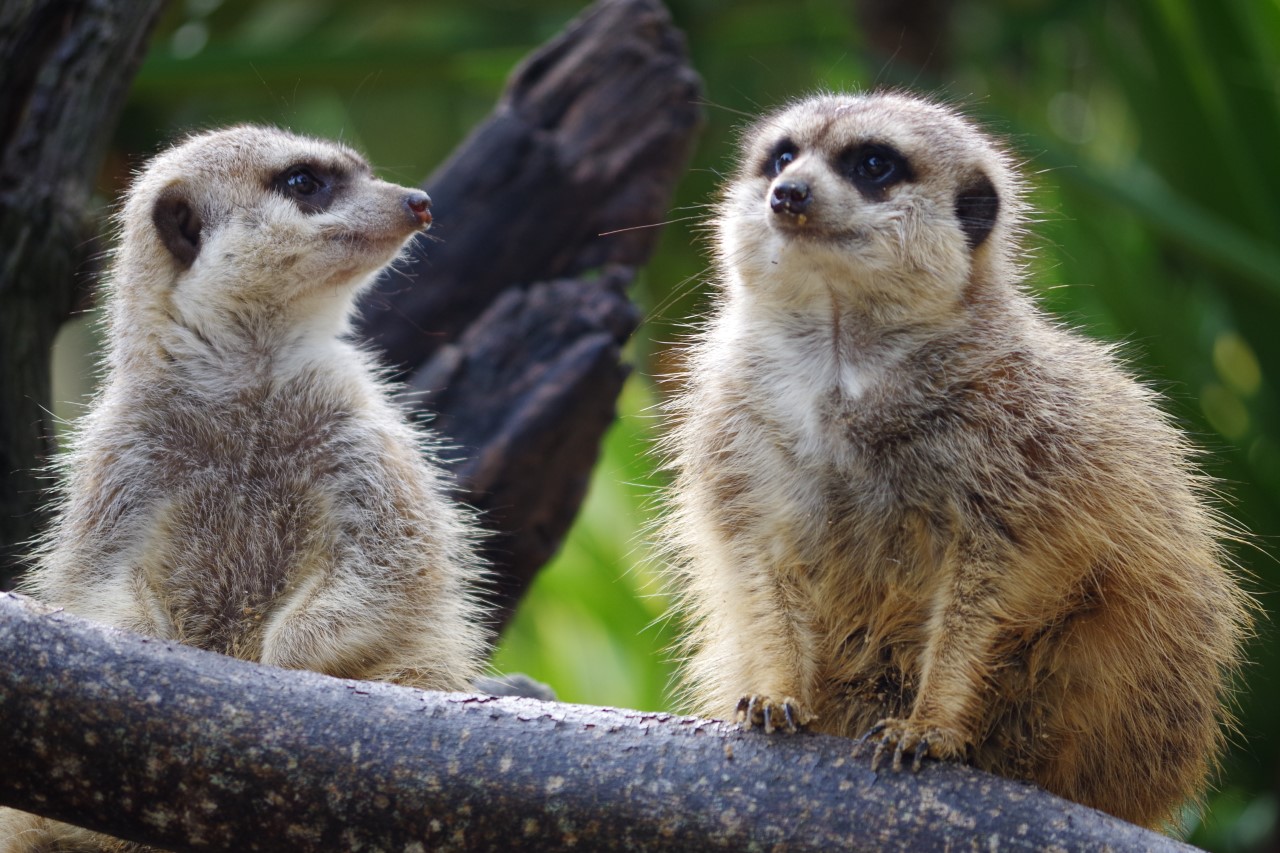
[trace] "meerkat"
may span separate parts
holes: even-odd
[[[740,163],[715,211],[713,241],[719,275],[709,319],[690,344],[666,448],[674,479],[663,533],[686,623],[681,686],[694,711],[772,730],[801,728],[858,738],[872,751],[871,766],[920,767],[923,758],[964,761],[1138,823],[1158,827],[1201,789],[1223,745],[1227,702],[1251,612],[1222,544],[1231,533],[1212,506],[1187,441],[1160,410],[1156,394],[1126,374],[1114,349],[1075,334],[1043,315],[1023,285],[1024,186],[1007,152],[954,110],[899,93],[813,96],[763,118],[745,133]]]
[[[155,158],[134,182],[119,217],[119,246],[106,285],[107,351],[103,386],[65,456],[58,515],[23,589],[44,601],[102,623],[266,664],[437,690],[467,690],[483,668],[489,644],[476,592],[483,582],[472,515],[451,500],[429,436],[409,423],[369,354],[347,338],[357,295],[432,221],[427,193],[380,181],[363,158],[345,146],[264,127],[242,126],[193,136]],[[46,823],[14,829],[6,850],[75,849],[71,829]]]

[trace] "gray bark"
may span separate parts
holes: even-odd
[[[14,595],[0,598],[0,776],[0,803],[175,850],[300,851],[373,850],[774,850],[1113,849],[1186,850],[1177,842],[1027,786],[954,765],[929,764],[919,773],[870,770],[867,757],[854,758],[849,740],[819,735],[769,735],[688,717],[504,698],[427,693],[389,685],[343,681],[308,672],[279,670],[95,625]]]

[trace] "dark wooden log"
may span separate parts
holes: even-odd
[[[410,264],[385,277],[366,303],[361,329],[439,416],[434,425],[454,451],[461,498],[484,511],[483,522],[493,535],[485,550],[498,578],[495,621],[501,627],[533,577],[559,546],[575,517],[627,371],[620,363],[620,351],[639,319],[624,290],[653,250],[677,181],[685,170],[701,120],[699,80],[688,64],[685,41],[658,0],[601,0],[515,69],[494,112],[424,184],[433,199],[433,241],[422,243]]]
[[[23,544],[43,525],[42,488],[38,473],[52,449],[51,432],[45,414],[51,407],[50,352],[55,333],[72,308],[79,269],[96,228],[89,203],[92,183],[163,0],[6,0],[0,6],[0,65],[4,79],[0,89],[0,536],[0,588],[8,588],[20,569]]]
[[[694,718],[515,699],[432,693],[271,668],[98,626],[13,595],[0,598],[0,803],[175,850],[309,851],[362,850],[958,850],[1187,850],[1187,846],[1034,788],[959,766],[928,763],[920,773],[869,770],[867,757],[853,758],[851,741],[829,736],[765,734]]]
[[[495,567],[492,620],[504,624],[533,577],[557,550],[582,501],[603,433],[615,418],[615,401],[626,373],[620,362],[621,346],[636,324],[637,315],[625,292],[634,272],[629,268],[611,266],[596,279],[565,279],[502,291],[487,311],[471,323],[459,341],[436,350],[436,355],[410,378],[410,387],[424,390],[424,407],[440,414],[432,426],[460,448],[455,465],[462,498],[479,509],[490,535],[483,545],[489,563]]]

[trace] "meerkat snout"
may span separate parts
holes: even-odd
[[[433,220],[430,210],[431,198],[423,191],[416,190],[409,193],[404,199],[404,203],[411,217],[417,221],[424,229],[430,226]]]
[[[773,186],[770,202],[771,208],[775,214],[796,216],[804,213],[809,208],[812,198],[810,187],[805,181],[780,181]]]

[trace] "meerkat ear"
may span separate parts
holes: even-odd
[[[153,209],[153,221],[161,241],[183,268],[189,268],[199,254],[202,223],[200,216],[179,188],[173,187],[161,194]]]
[[[977,249],[987,238],[995,224],[999,210],[1000,199],[992,183],[985,174],[979,173],[970,183],[957,194],[955,205],[956,216],[965,235],[971,251]]]

